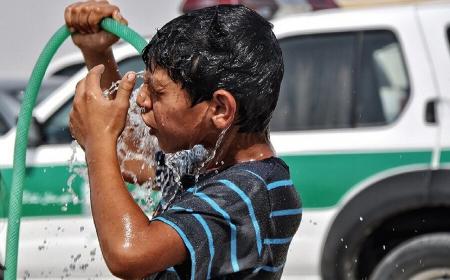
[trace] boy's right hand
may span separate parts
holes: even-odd
[[[66,23],[72,33],[72,40],[83,52],[96,53],[102,53],[109,49],[119,38],[108,32],[102,30],[99,24],[102,19],[106,17],[110,17],[126,25],[128,24],[127,20],[121,15],[118,7],[110,4],[106,0],[98,1],[93,0],[89,1],[75,3],[67,7],[64,14]]]

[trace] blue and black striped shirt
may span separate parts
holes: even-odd
[[[183,240],[190,257],[183,264],[154,275],[149,279],[280,279],[283,270],[290,242],[299,226],[302,214],[301,201],[290,179],[288,167],[281,159],[273,157],[265,160],[247,162],[234,165],[218,173],[213,172],[200,177],[195,184],[184,181],[182,193],[173,201],[165,211],[152,219],[163,222],[175,229]]]

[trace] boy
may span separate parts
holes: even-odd
[[[176,18],[159,30],[144,51],[143,58],[147,66],[144,83],[138,94],[137,103],[142,108],[142,119],[158,139],[160,147],[167,154],[202,146],[211,151],[216,149],[213,160],[207,161],[199,177],[186,174],[181,178],[181,189],[166,207],[161,207],[150,221],[135,203],[125,187],[116,150],[117,139],[124,128],[130,95],[136,80],[136,74],[130,71],[122,78],[116,97],[111,100],[102,97],[102,90],[119,78],[111,46],[118,38],[99,30],[98,24],[102,18],[110,16],[123,23],[127,23],[117,8],[104,1],[72,4],[65,11],[66,24],[76,33],[71,37],[82,51],[90,72],[77,86],[70,122],[71,132],[85,151],[90,183],[92,212],[102,252],[109,268],[115,276],[126,278],[175,279],[280,279],[290,242],[299,225],[302,211],[298,195],[289,178],[288,168],[281,159],[275,157],[269,138],[268,124],[277,101],[283,70],[281,51],[269,23],[254,12],[242,6],[219,6],[202,9]],[[148,180],[154,171],[150,168],[139,174],[140,181]],[[138,171],[140,165],[130,163],[127,168]],[[164,166],[164,154],[159,154],[159,166]]]

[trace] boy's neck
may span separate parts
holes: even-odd
[[[275,154],[274,150],[267,134],[265,133],[239,133],[235,131],[229,131],[230,134],[225,136],[225,138],[221,146],[216,153],[216,157],[211,163],[208,169],[213,169],[217,167],[214,163],[223,161],[223,166],[230,166],[237,163],[267,159],[274,156]]]

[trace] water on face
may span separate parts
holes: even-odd
[[[117,153],[121,161],[120,169],[122,173],[127,175],[133,180],[135,187],[129,190],[134,199],[144,211],[149,212],[154,209],[156,203],[162,196],[161,204],[163,211],[181,191],[181,178],[187,174],[195,176],[195,181],[198,181],[199,176],[216,156],[216,152],[220,147],[227,130],[226,128],[221,132],[214,148],[210,150],[205,149],[202,145],[195,145],[192,149],[165,154],[163,166],[159,173],[159,180],[150,180],[138,185],[138,175],[125,168],[126,161],[137,161],[141,163],[141,169],[150,168],[156,168],[155,155],[159,149],[157,138],[150,134],[150,128],[143,121],[141,115],[141,108],[137,105],[136,99],[140,89],[135,89],[130,98],[130,105],[125,128],[117,142]],[[86,167],[75,166],[74,162],[76,147],[76,140],[73,144],[74,154],[69,162],[72,174],[68,180],[68,193],[74,193],[71,187],[71,183],[76,176],[82,176],[87,182],[87,171]],[[109,98],[117,92],[120,81],[115,81],[110,88],[103,92],[104,98]],[[143,78],[145,71],[140,71],[136,73],[137,78]],[[153,191],[156,183],[161,191],[159,194]],[[78,197],[73,200],[79,202]],[[66,209],[67,205],[62,207]]]
[[[136,101],[139,89],[133,91],[130,100],[130,105],[125,127],[117,142],[117,155],[122,159],[120,167],[121,171],[133,180],[135,187],[131,188],[130,192],[135,200],[144,211],[149,212],[154,208],[156,202],[153,187],[153,181],[149,180],[139,184],[137,174],[125,168],[125,163],[128,161],[139,161],[141,170],[148,168],[154,168],[155,164],[154,157],[155,153],[159,150],[158,142],[156,137],[150,134],[150,129],[143,121],[141,115],[141,110]]]
[[[119,137],[117,143],[117,153],[121,161],[120,169],[122,173],[127,175],[134,181],[134,186],[129,187],[130,192],[136,202],[144,211],[149,212],[154,209],[155,203],[158,195],[154,193],[152,179],[140,184],[138,184],[137,174],[125,168],[125,163],[131,160],[141,162],[141,169],[154,167],[154,153],[159,150],[158,142],[156,138],[150,134],[150,129],[143,121],[140,114],[140,109],[136,102],[136,100],[139,89],[137,89],[132,92],[130,99],[130,105],[128,112],[125,129]],[[80,200],[73,190],[72,183],[77,176],[83,178],[85,182],[88,182],[87,170],[86,166],[78,164],[76,152],[81,148],[75,140],[71,144],[72,150],[72,155],[69,161],[69,170],[71,174],[67,181],[67,187],[62,190],[72,195],[72,203],[79,203]],[[112,90],[107,94],[114,94],[120,81],[113,83]],[[67,211],[68,206],[66,202],[60,210]],[[143,71],[137,73],[139,77],[143,78]]]

